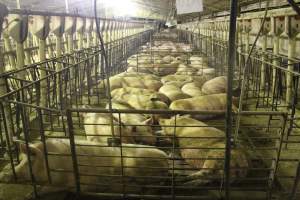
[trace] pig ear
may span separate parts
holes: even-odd
[[[39,146],[35,146],[31,144],[29,144],[29,153],[32,155],[39,156],[37,155],[42,155],[42,151],[39,148]],[[28,150],[25,143],[24,142],[20,142],[19,145],[20,152],[26,154],[28,153]]]
[[[144,122],[145,125],[153,125],[154,124],[154,120],[151,116],[151,118],[146,119]]]

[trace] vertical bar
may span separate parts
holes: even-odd
[[[174,176],[175,170],[174,171],[175,166],[175,161],[174,159],[176,143],[175,145],[176,138],[176,134],[177,122],[177,115],[175,115],[174,120],[174,131],[172,137],[172,199],[174,200],[176,196],[175,195],[175,174]]]
[[[122,140],[123,142],[122,136],[123,138],[122,133],[122,122],[121,115],[122,114],[118,113],[118,119],[119,123],[118,124],[119,128],[120,142],[118,145],[120,148],[120,154],[121,160],[120,158],[121,164],[121,171],[122,193],[122,197],[123,199],[126,198],[126,194],[124,178],[124,162],[123,157],[124,159],[123,152],[123,144]],[[112,146],[115,146],[115,142],[116,142],[115,140],[113,141],[114,145]],[[125,140],[128,139],[126,134],[125,139]],[[117,148],[119,147],[114,147]]]
[[[43,107],[47,107],[47,94],[48,96],[47,87],[47,83],[48,79],[46,80],[41,81],[41,104]],[[38,48],[39,60],[41,62],[46,60],[46,41],[42,39],[40,39],[39,42],[39,50]],[[44,69],[41,69],[41,78],[43,78],[47,76],[46,65],[47,64],[43,64],[40,66]]]
[[[230,169],[231,149],[231,143],[232,121],[232,92],[233,77],[235,62],[235,56],[236,56],[235,52],[236,46],[235,42],[236,34],[237,9],[238,0],[231,0],[231,8],[229,33],[228,52],[228,62],[227,83],[227,99],[226,120],[225,126],[226,134],[226,139],[225,160],[224,168],[225,180],[225,199],[228,200],[230,199]]]
[[[80,191],[80,179],[78,165],[77,157],[76,152],[75,142],[74,135],[74,131],[72,117],[72,113],[68,108],[67,110],[67,117],[68,131],[70,143],[71,153],[72,157],[73,167],[74,178],[76,186],[76,192],[79,193]]]
[[[44,153],[45,161],[47,173],[49,183],[51,184],[52,182],[50,172],[50,170],[48,158],[48,154],[46,140],[44,129],[42,113],[41,109],[37,109],[38,118],[39,124],[39,128],[41,140],[43,144],[44,148],[43,147]]]
[[[260,90],[261,88],[264,92],[266,81],[266,64],[267,58],[266,54],[267,44],[267,36],[265,33],[262,37],[262,59],[261,63],[262,61],[261,68],[261,75]]]
[[[288,69],[289,71],[293,71],[294,69],[294,67],[292,59],[294,58],[295,52],[296,43],[296,39],[292,38],[289,38],[288,49]],[[286,98],[286,102],[289,107],[291,103],[292,94],[292,90],[293,74],[289,72],[286,72],[287,78],[287,85]]]
[[[31,158],[29,142],[30,137],[29,134],[29,129],[28,127],[29,123],[26,116],[26,110],[25,106],[22,106],[21,109],[21,113],[23,129],[25,142],[27,152],[26,153],[28,160],[28,167],[32,185],[33,185],[34,193],[35,197],[39,196],[38,195],[37,192],[36,181],[33,172],[32,162],[33,163]]]
[[[279,36],[275,35],[273,39],[273,52],[274,56],[273,63],[271,64],[275,65],[273,67],[273,76],[272,74],[273,79],[271,80],[273,80],[272,85],[273,99],[273,101],[275,96],[276,80],[276,67],[279,66],[279,61],[277,57],[279,53]]]
[[[18,43],[20,42],[16,43],[16,49],[17,65],[17,69],[22,69],[24,66],[25,65],[24,60],[24,48],[23,43]],[[21,72],[19,76],[19,78],[25,79],[25,73],[23,72]]]
[[[280,157],[282,149],[283,142],[285,133],[285,129],[287,121],[287,115],[282,115],[281,117],[282,121],[281,126],[281,131],[279,131],[279,139],[277,139],[275,145],[277,145],[278,149],[276,149],[275,154],[276,154],[274,159],[272,160],[270,173],[269,176],[268,190],[267,194],[267,198],[268,200],[272,199],[272,190],[277,172],[278,170]]]
[[[295,180],[292,190],[291,194],[289,198],[291,200],[296,200],[297,193],[297,189],[299,185],[300,181],[300,161],[298,162],[298,166],[297,168]]]
[[[10,162],[12,169],[15,181],[16,179],[17,181],[17,177],[14,164],[12,151],[11,144],[13,142],[9,135],[10,133],[8,132],[9,128],[8,130],[7,120],[5,120],[6,118],[5,111],[3,103],[0,104],[1,108],[1,114],[3,118],[4,131],[5,131],[6,142],[8,153],[10,160]]]

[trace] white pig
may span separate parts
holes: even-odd
[[[224,166],[225,152],[225,142],[226,140],[224,132],[213,127],[210,127],[206,124],[202,122],[186,116],[177,116],[170,119],[160,119],[159,123],[162,127],[162,134],[173,138],[174,134],[180,148],[180,153],[185,162],[193,168],[198,168],[199,171],[190,175],[187,179],[189,180],[188,184],[197,185],[205,184],[209,182],[209,178],[213,177],[222,180],[224,174],[223,172]],[[246,178],[249,166],[249,161],[245,152],[241,149],[231,149],[231,169],[230,173],[232,179],[241,178]],[[176,119],[176,130],[174,132],[175,120]]]
[[[171,101],[171,102],[176,100],[183,99],[191,97],[190,96],[182,92],[182,90],[177,85],[173,84],[171,83],[173,82],[169,82],[162,86],[159,90],[159,92],[167,96]]]
[[[92,141],[104,143],[108,143],[108,138],[112,138],[113,137],[112,133],[111,124],[111,115],[106,113],[87,113],[83,114],[84,119],[83,122],[87,140]],[[122,135],[121,140],[122,143],[128,143],[132,144],[136,143],[132,131],[133,133],[132,127],[128,126],[125,126],[117,121],[119,120],[113,118],[114,128],[114,136],[120,138],[120,130]]]
[[[203,94],[207,94],[207,95],[211,94],[226,93],[227,89],[227,78],[224,76],[219,76],[221,77],[217,77],[208,81],[203,84],[202,89]]]
[[[194,79],[190,76],[186,75],[167,75],[169,76],[165,76],[161,78],[161,82],[164,84],[165,84],[172,81],[177,81],[186,83],[194,81],[192,80]]]
[[[186,84],[181,88],[182,92],[192,97],[202,96],[204,94],[201,92],[201,88],[199,87],[198,86],[195,82],[190,82],[192,83],[188,83]]]
[[[162,83],[160,81],[151,79],[147,79],[139,77],[131,77],[114,76],[109,79],[110,81],[110,89],[113,90],[117,88],[128,87],[132,87],[148,89],[152,89],[156,91],[162,86]],[[105,80],[100,83],[100,88],[103,88],[106,84],[106,80]]]
[[[182,99],[174,101],[170,104],[169,108],[172,110],[189,110],[208,111],[218,111],[222,112],[219,114],[225,114],[225,113],[227,106],[227,95],[224,93],[220,94],[217,94],[200,96],[186,99]],[[211,115],[204,115],[198,114],[200,115],[194,116],[198,119],[208,119],[216,116],[215,114]],[[233,106],[233,110],[236,111],[237,109],[234,104]],[[236,102],[237,98],[233,98],[235,104]]]
[[[196,69],[188,65],[184,64],[180,64],[177,69],[176,75],[192,75],[197,74],[198,69]]]
[[[121,96],[125,94],[145,95],[154,95],[159,99],[167,104],[169,104],[169,100],[168,97],[163,94],[158,92],[154,90],[140,88],[128,87],[122,87],[124,88],[113,89],[115,90],[111,91],[111,97],[113,98],[117,96]]]
[[[179,61],[174,61],[169,64],[154,64],[153,66],[153,70],[154,74],[158,75],[159,76],[165,76],[170,74],[174,74],[177,70],[179,63]]]
[[[168,171],[168,156],[162,151],[150,146],[126,144],[122,144],[122,153],[120,147],[108,147],[104,144],[88,141],[75,140],[75,147],[79,179],[82,192],[122,192],[122,180],[127,185],[132,185],[136,187],[125,186],[125,192],[141,192],[143,185],[152,184],[160,184],[166,180],[157,177],[167,177]],[[61,190],[75,191],[76,181],[74,174],[73,160],[71,156],[71,152],[70,141],[66,139],[47,139],[46,144],[48,155],[48,162],[50,170],[51,184],[49,183],[47,173],[46,162],[44,154],[44,146],[42,142],[29,145],[33,175],[36,182],[42,185],[58,187]],[[30,181],[29,166],[29,161],[25,154],[28,152],[25,144],[20,144],[20,163],[16,165],[15,169],[18,181]],[[13,181],[13,173],[10,165],[7,165],[2,171],[0,175],[0,181],[10,182]],[[122,178],[122,172],[127,177]],[[124,157],[121,160],[121,153]]]
[[[129,113],[122,113],[121,112],[120,117],[118,113],[114,113],[116,114],[113,114],[115,119],[119,119],[119,117],[121,121],[126,127],[130,127],[131,131],[132,131],[131,134],[134,139],[135,143],[140,143],[148,145],[155,145],[156,143],[156,138],[151,127],[152,124],[153,126],[153,121],[151,118],[147,118],[145,115],[141,114],[133,113],[135,114]],[[134,109],[130,106],[114,101],[112,102],[112,107],[113,109],[124,110],[131,110]],[[109,106],[109,105],[105,106],[108,110]]]
[[[118,95],[114,97],[114,100],[129,105],[135,109],[147,110],[156,109],[168,109],[168,105],[161,100],[160,101],[159,96],[153,95],[139,94],[141,95],[133,94],[125,94],[123,95]]]

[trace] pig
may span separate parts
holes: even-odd
[[[171,85],[175,86],[179,88],[183,88],[181,87],[186,84],[185,82],[175,81],[172,81],[165,83],[164,86],[167,85]]]
[[[192,75],[197,74],[197,72],[198,70],[185,64],[180,64],[177,69],[176,75]]]
[[[158,91],[162,84],[159,80],[156,80],[139,77],[129,76],[130,77],[124,76],[125,77],[119,76],[114,76],[109,79],[110,81],[110,89],[113,90],[118,88],[127,87],[134,87],[138,88],[151,89],[157,91]],[[105,84],[106,86],[106,80],[105,80],[101,82],[99,87],[103,89]]]
[[[202,87],[202,93],[208,95],[212,94],[225,93],[227,92],[227,78],[225,76],[221,76],[210,80],[204,83]]]
[[[197,75],[200,75],[206,77],[207,80],[210,80],[214,78],[216,73],[214,68],[207,68],[205,69],[200,69],[197,71]]]
[[[176,60],[176,58],[172,56],[168,55],[162,58],[162,63],[167,64],[168,64]]]
[[[126,127],[130,127],[132,132],[131,131],[131,135],[134,139],[135,143],[140,143],[148,145],[155,145],[156,143],[156,138],[151,127],[152,124],[153,126],[153,120],[152,118],[148,118],[144,115],[140,114],[137,114],[121,113],[120,116],[121,123],[125,125]],[[113,109],[124,110],[132,110],[133,108],[129,106],[116,101],[112,101],[112,107]],[[113,114],[115,119],[119,119],[119,115],[120,114],[117,113]],[[109,106],[109,105],[105,106],[108,110]]]
[[[181,54],[177,56],[176,59],[177,60],[181,62],[182,63],[187,63],[188,59],[188,56],[184,54]]]
[[[144,190],[143,185],[152,184],[160,184],[164,182],[168,174],[168,157],[164,152],[154,147],[150,146],[131,144],[122,144],[122,148],[118,147],[108,147],[106,144],[82,140],[75,140],[75,147],[79,177],[81,185],[81,192],[103,192],[122,193],[122,179],[126,185],[134,185],[132,186],[125,186],[125,191],[135,193]],[[73,160],[71,156],[71,148],[69,139],[47,139],[45,142],[48,154],[48,162],[50,170],[51,183],[49,182],[47,174],[46,160],[44,154],[45,146],[41,141],[33,144],[29,144],[29,152],[23,143],[19,144],[20,154],[20,162],[15,167],[15,169],[18,181],[31,181],[29,170],[29,161],[26,154],[30,153],[33,174],[36,182],[45,186],[56,187],[60,190],[69,191],[75,191],[76,182],[73,171]],[[9,163],[0,173],[0,182],[10,182],[14,180],[13,173]],[[43,190],[44,194],[52,191]],[[124,176],[130,176],[122,178],[122,171]],[[125,156],[121,159],[121,155]],[[150,177],[158,177],[156,178],[148,178]],[[133,175],[136,178],[132,179]]]
[[[190,167],[198,169],[200,171],[191,174],[184,180],[188,181],[186,185],[202,185],[210,182],[209,178],[216,178],[222,181],[224,174],[224,160],[219,159],[225,159],[225,141],[226,141],[224,132],[213,127],[208,127],[208,125],[202,122],[187,116],[176,116],[176,131],[174,131],[175,121],[175,117],[168,119],[160,119],[159,123],[162,127],[162,135],[174,138],[174,134],[179,147],[181,156]],[[242,178],[246,178],[250,162],[248,159],[248,155],[240,148],[235,148],[231,150],[231,171],[230,169],[231,180]],[[183,127],[185,126],[194,126],[192,127]]]
[[[167,104],[169,104],[169,98],[165,95],[154,90],[140,88],[128,87],[122,87],[124,88],[113,89],[115,90],[111,91],[111,97],[113,98],[117,96],[121,96],[125,94],[130,94],[143,95],[153,95],[157,97],[159,99]]]
[[[136,77],[149,80],[155,80],[159,81],[160,79],[161,78],[153,74],[144,73],[140,72],[123,72],[114,76],[119,77]]]
[[[149,73],[149,74],[153,72],[152,68],[153,70],[152,64],[142,64],[140,65],[138,66],[140,67],[130,65],[129,67],[128,65],[126,72],[130,73],[135,72],[145,73]]]
[[[164,76],[168,75],[173,74],[177,71],[177,66],[178,68],[179,63],[178,61],[174,61],[169,64],[154,64],[153,67],[153,73],[159,76]]]
[[[159,90],[159,92],[167,96],[170,100],[172,102],[176,100],[183,99],[191,97],[190,96],[182,92],[182,90],[177,85],[173,84],[171,83],[173,82],[169,82],[162,86]]]
[[[152,55],[144,53],[139,54],[133,55],[131,57],[127,59],[127,61],[128,65],[135,66],[139,65],[140,64],[151,64],[153,60],[159,60],[162,58],[158,55]]]
[[[113,138],[113,135],[111,127],[111,115],[106,113],[87,113],[83,114],[83,116],[84,120],[83,121],[87,140],[96,142],[107,143],[109,138]],[[120,138],[120,134],[122,136],[121,138],[121,142],[123,143],[127,143],[132,144],[136,143],[135,139],[132,132],[132,127],[123,125],[123,124],[118,122],[118,118],[113,118],[114,127],[114,137]]]
[[[218,111],[222,112],[219,114],[225,114],[227,103],[227,95],[224,93],[220,93],[222,94],[217,94],[200,96],[186,99],[177,100],[172,102],[169,107],[172,110],[189,110],[208,111]],[[200,114],[195,116],[196,118],[201,120],[204,119],[209,119],[217,116],[215,114],[209,115],[202,115]],[[231,105],[233,106],[233,111],[237,111],[237,109],[235,105]],[[233,97],[234,104],[235,103],[237,103],[237,98]]]
[[[188,83],[186,84],[181,88],[182,92],[192,97],[202,96],[203,94],[200,87],[198,87],[198,85],[194,82],[190,82],[192,83]]]
[[[183,83],[183,85],[187,83],[194,82],[198,87],[202,87],[202,86],[207,80],[207,78],[203,76],[196,76],[186,75],[182,75],[174,74],[176,75],[171,75],[165,76],[161,78],[161,82],[164,84],[171,81],[178,81]]]
[[[135,94],[125,94],[123,95],[118,95],[114,97],[114,100],[131,106],[132,108],[137,109],[143,110],[160,109],[168,109],[168,105],[161,100],[160,101],[159,96],[152,94],[153,95],[139,94],[141,95]]]
[[[194,79],[190,76],[186,75],[167,75],[169,76],[165,76],[161,78],[161,82],[164,84],[165,84],[172,81],[184,82],[185,83],[192,82],[193,80]]]
[[[196,56],[191,56],[190,59],[191,66],[195,67],[196,68],[201,68],[199,69],[207,68],[208,64],[208,59],[206,57],[198,56],[194,55]]]

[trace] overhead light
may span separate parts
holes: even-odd
[[[137,5],[133,2],[130,0],[105,0],[103,1],[105,8],[111,9],[113,13],[111,13],[115,16],[135,16],[137,13]]]
[[[203,0],[176,0],[177,15],[178,14],[185,14],[197,12],[202,12],[203,10]]]

